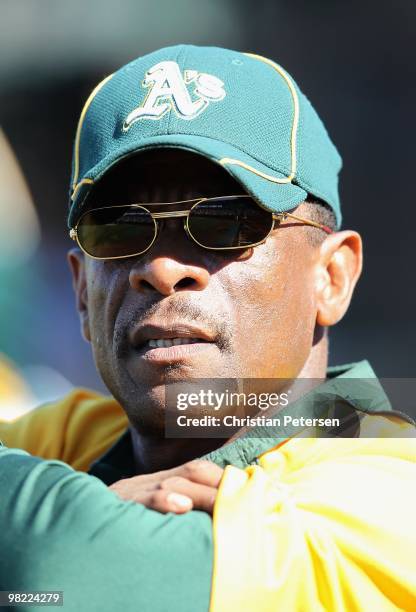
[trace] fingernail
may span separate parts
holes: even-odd
[[[192,506],[192,500],[188,497],[181,494],[175,493],[173,492],[168,495],[167,498],[168,503],[173,507],[178,510],[189,510]]]

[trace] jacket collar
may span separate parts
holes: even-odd
[[[351,406],[364,412],[379,414],[391,410],[391,405],[369,362],[364,360],[359,362],[328,368],[326,380],[312,391],[292,404],[286,409],[294,416],[317,416],[327,410],[327,402],[321,401],[335,396],[344,400]],[[239,438],[202,457],[224,467],[230,464],[243,468],[255,462],[260,455],[290,437],[290,433],[281,428],[275,431],[268,428],[258,427],[249,431]],[[99,478],[107,484],[136,475],[132,443],[130,431],[128,428],[113,446],[100,458],[92,464],[89,473]]]

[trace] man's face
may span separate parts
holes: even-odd
[[[275,229],[264,244],[244,251],[209,251],[200,247],[185,235],[182,219],[169,219],[162,222],[157,240],[145,254],[126,259],[98,261],[85,256],[80,275],[86,285],[79,293],[84,303],[84,333],[91,342],[97,367],[107,387],[124,408],[134,426],[154,430],[163,427],[164,385],[193,378],[295,378],[308,359],[313,344],[316,316],[314,268],[320,251],[307,237],[307,232],[321,231],[295,223],[287,223]],[[121,163],[105,176],[92,193],[88,203],[90,208],[116,204],[168,202],[200,197],[243,194],[243,190],[224,169],[203,157],[179,150],[167,149],[148,152]],[[157,339],[165,331],[179,337],[190,334],[204,341],[170,349],[153,349],[143,342],[144,337]],[[306,214],[301,205],[297,212]]]

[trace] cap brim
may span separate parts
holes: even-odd
[[[77,189],[69,212],[68,221],[69,227],[73,227],[82,211],[86,198],[96,182],[100,180],[114,165],[130,156],[148,149],[163,148],[179,148],[191,151],[204,156],[219,164],[237,180],[248,194],[252,196],[261,206],[273,212],[285,212],[294,208],[306,199],[307,193],[304,189],[287,180],[287,175],[272,169],[230,145],[210,138],[193,135],[175,135],[170,134],[142,140],[138,145],[124,149],[120,149],[115,153],[100,161],[100,163],[89,171]]]

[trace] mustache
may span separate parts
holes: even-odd
[[[139,309],[131,308],[123,315],[123,320],[120,324],[115,326],[114,335],[115,345],[120,356],[121,356],[130,349],[128,338],[128,333],[132,326],[136,325],[142,321],[156,319],[160,321],[168,319],[169,321],[176,320],[183,322],[194,323],[198,323],[205,329],[207,329],[215,335],[217,344],[220,349],[226,351],[231,349],[232,343],[232,326],[230,317],[228,313],[220,312],[215,313],[209,312],[199,304],[192,302],[187,297],[187,300],[180,299],[170,300],[165,304],[156,302],[144,308]]]

